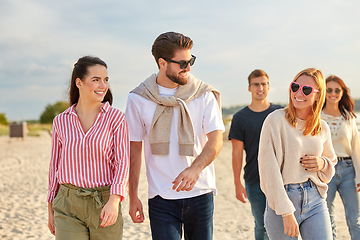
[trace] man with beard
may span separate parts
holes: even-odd
[[[141,201],[138,197],[138,187],[141,164],[142,142],[144,143],[144,149],[148,186],[148,199],[150,224],[153,239],[164,240],[181,239],[183,233],[186,239],[212,239],[213,233],[213,197],[216,193],[215,177],[213,161],[218,154],[222,146],[222,133],[224,129],[220,108],[220,93],[212,87],[197,79],[189,73],[196,57],[191,54],[192,40],[182,34],[173,32],[168,32],[160,35],[153,43],[152,52],[159,69],[158,73],[152,75],[129,93],[125,115],[129,125],[130,137],[129,213],[134,223],[140,223],[144,221],[144,215]]]

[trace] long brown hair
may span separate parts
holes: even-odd
[[[304,126],[302,130],[305,136],[311,133],[312,136],[319,134],[322,130],[321,125],[320,116],[323,104],[324,104],[325,98],[326,87],[323,75],[321,71],[317,69],[313,68],[310,68],[303,70],[296,75],[293,81],[297,81],[300,76],[305,75],[312,77],[315,81],[317,87],[319,91],[319,97],[317,101],[315,101],[312,107],[312,110],[307,118]],[[289,88],[289,103],[285,110],[286,115],[285,116],[286,120],[294,127],[297,127],[297,119],[295,109],[291,97],[291,91]]]
[[[77,86],[76,85],[76,79],[78,78],[82,80],[83,81],[85,77],[88,73],[88,68],[95,65],[101,65],[105,67],[107,70],[107,65],[104,61],[97,57],[88,56],[84,56],[79,59],[78,60],[74,65],[70,84],[69,95],[70,106],[78,102],[79,98],[79,90]],[[109,88],[102,102],[109,102],[110,105],[112,105],[113,97],[110,88]]]
[[[354,101],[351,97],[349,93],[349,90],[342,79],[334,75],[327,77],[326,80],[325,80],[327,84],[328,82],[332,81],[336,82],[341,86],[343,94],[341,99],[338,104],[338,107],[343,117],[347,120],[352,117],[356,118],[356,116],[353,111],[355,106]],[[326,106],[326,98],[325,101],[323,108]]]

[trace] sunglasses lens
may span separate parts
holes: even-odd
[[[312,87],[308,86],[303,86],[302,90],[303,92],[306,96],[310,95],[313,90]]]
[[[300,84],[295,83],[294,81],[291,85],[291,91],[294,93],[298,91],[300,86],[298,85]]]
[[[327,93],[331,94],[329,93],[332,93],[332,89],[331,88],[327,88],[326,92],[327,90]],[[336,90],[335,91],[336,93]]]
[[[192,66],[193,66],[194,63],[196,58],[194,55],[189,62],[191,67]]]
[[[338,94],[342,91],[338,88],[336,88],[335,91],[336,94]]]
[[[183,69],[184,69],[188,66],[188,62],[186,60],[185,62],[181,62],[180,64],[180,68]]]

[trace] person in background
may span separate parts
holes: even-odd
[[[123,223],[121,212],[121,201],[124,201],[127,191],[129,164],[129,136],[127,123],[123,114],[118,110],[112,107],[112,94],[108,85],[107,63],[96,57],[86,56],[81,58],[75,63],[71,78],[69,95],[71,107],[55,117],[53,121],[52,142],[52,148],[49,172],[49,187],[47,199],[48,203],[48,226],[51,232],[59,240],[80,239],[90,239],[94,240],[111,239],[122,239]]]
[[[214,207],[213,196],[216,192],[214,167],[213,161],[221,149],[224,127],[220,109],[220,93],[209,85],[197,79],[189,73],[196,57],[190,53],[194,42],[188,37],[176,32],[166,32],[158,36],[152,45],[152,53],[160,71],[152,75],[129,93],[125,115],[129,124],[130,134],[130,162],[129,195],[130,200],[129,213],[134,223],[140,223],[144,221],[144,215],[141,201],[138,197],[138,189],[141,161],[142,145],[144,144],[145,159],[148,184],[148,199],[150,224],[153,239],[160,240],[177,240],[182,238],[183,231],[185,239],[208,240],[212,239],[213,233],[213,211]]]
[[[258,151],[260,134],[263,122],[268,115],[275,110],[281,108],[281,106],[272,104],[267,101],[267,96],[269,89],[269,77],[263,70],[255,69],[248,77],[248,90],[251,94],[251,104],[234,114],[231,124],[229,135],[228,137],[232,144],[232,163],[234,179],[236,198],[245,204],[247,198],[249,199],[253,216],[255,220],[255,239],[258,240],[268,239],[264,225],[264,212],[266,204],[266,197],[260,188],[260,184],[258,168]],[[245,188],[242,184],[240,179],[243,161],[243,150],[245,150],[246,156],[246,164],[244,168],[244,172]]]
[[[333,234],[333,239],[336,239],[336,226],[334,202],[336,191],[338,191],[342,200],[345,210],[346,220],[351,238],[353,240],[360,239],[360,221],[359,206],[360,176],[360,145],[358,131],[355,120],[356,116],[353,111],[354,109],[354,101],[350,96],[349,91],[342,79],[336,76],[329,76],[326,80],[326,98],[321,117],[327,122],[330,128],[333,146],[338,159],[338,163],[335,167],[335,175],[328,184],[328,190],[327,203],[330,215]]]
[[[259,147],[259,164],[260,186],[267,198],[267,204],[264,216],[265,227],[270,239],[279,240],[298,237],[300,233],[303,240],[309,240],[330,239],[332,234],[329,214],[327,209],[326,200],[327,184],[335,173],[334,165],[338,162],[331,142],[331,135],[330,130],[326,122],[320,119],[321,110],[325,99],[326,87],[322,71],[312,68],[308,68],[298,73],[290,84],[289,95],[289,104],[283,109],[276,110],[265,119],[261,133]]]

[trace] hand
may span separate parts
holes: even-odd
[[[299,233],[299,227],[295,217],[293,213],[292,214],[287,216],[283,217],[284,230],[284,234],[289,236],[292,237],[298,237]]]
[[[306,170],[311,172],[318,171],[322,170],[324,168],[325,164],[325,160],[319,157],[315,156],[309,156],[305,155],[304,157],[300,158],[300,162],[301,164],[305,169]]]
[[[200,170],[192,166],[187,168],[179,174],[173,182],[172,181],[173,185],[172,189],[178,191],[176,192],[183,191],[188,191],[192,190],[194,186],[198,180],[200,175],[201,170]]]
[[[235,184],[236,198],[240,201],[244,203],[246,203],[247,195],[246,191],[242,184],[240,182],[239,184]]]
[[[119,206],[120,196],[118,195],[111,195],[108,201],[103,208],[101,212],[100,219],[102,222],[100,225],[100,227],[104,228],[113,225],[117,220],[117,219],[119,212]]]
[[[52,205],[52,203],[48,203],[48,227],[52,235],[53,234],[55,237],[55,233],[54,218],[54,213]]]
[[[133,222],[136,223],[142,223],[145,219],[144,215],[143,210],[142,204],[139,198],[137,197],[133,199],[130,198],[129,209],[129,215],[130,215]]]

